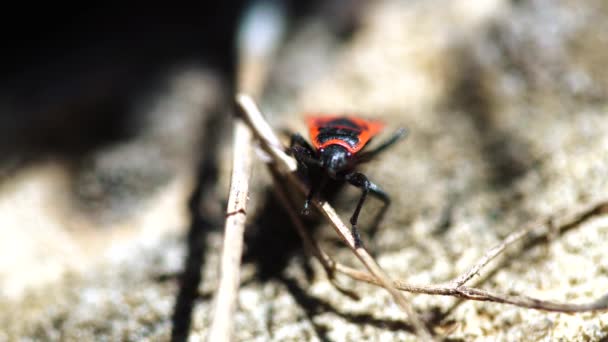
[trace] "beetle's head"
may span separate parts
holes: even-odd
[[[349,168],[350,166],[350,161],[351,153],[349,152],[342,146],[333,144],[319,150],[320,166],[325,169],[331,178],[336,178],[336,174]]]

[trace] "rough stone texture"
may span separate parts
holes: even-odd
[[[140,340],[144,337],[155,337],[159,340],[166,340],[170,331],[170,318],[176,290],[175,282],[156,280],[180,272],[183,265],[183,234],[188,225],[187,201],[192,191],[196,157],[204,115],[217,108],[221,82],[209,71],[196,67],[186,67],[168,78],[141,109],[145,114],[138,116],[140,132],[130,140],[118,142],[84,158],[76,163],[67,163],[57,160],[46,160],[24,166],[2,180],[0,195],[1,240],[0,245],[0,299],[3,308],[0,320],[0,340],[15,340],[21,337],[43,340]]]
[[[269,96],[264,105],[276,126],[305,132],[300,113],[307,111],[354,112],[385,119],[391,130],[403,125],[411,130],[408,138],[378,160],[364,167],[365,172],[393,196],[394,202],[376,232],[363,228],[364,238],[389,275],[416,283],[437,283],[456,277],[505,235],[532,220],[577,209],[580,205],[606,199],[608,172],[608,79],[605,68],[608,6],[602,1],[382,1],[370,6],[360,30],[342,45],[324,35],[322,25],[300,32],[286,48],[272,84],[282,96]],[[0,263],[2,306],[0,340],[30,339],[166,340],[170,334],[172,308],[178,285],[174,280],[158,280],[181,269],[186,250],[182,240],[187,222],[181,207],[188,195],[191,175],[154,169],[140,179],[159,184],[157,195],[146,201],[146,209],[133,209],[123,215],[134,217],[104,233],[84,234],[76,229],[71,215],[58,215],[52,201],[62,185],[57,167],[24,173],[2,189],[2,243]],[[300,245],[276,207],[261,191],[267,185],[264,167],[257,165],[251,206],[257,212],[251,220],[234,332],[237,341],[368,340],[416,340],[402,324],[404,317],[385,291],[340,277],[340,281],[363,296],[356,302],[338,293],[327,281],[318,264],[304,257]],[[588,302],[608,292],[608,264],[604,255],[608,229],[607,218],[596,218],[544,244],[511,254],[480,287],[507,293],[523,293],[557,301]],[[491,303],[461,302],[437,326],[453,340],[600,340],[608,338],[608,313],[562,314],[542,312]],[[200,300],[195,303],[191,340],[203,340],[211,318],[221,236],[216,230],[207,235]],[[341,245],[328,225],[321,224],[314,230],[327,251],[346,264],[358,265],[357,260]],[[452,298],[414,295],[414,305],[421,313],[442,312],[456,304]],[[345,218],[353,211],[359,192],[346,187],[333,202]],[[370,200],[362,215],[362,227],[370,226],[378,202]],[[173,111],[185,98],[174,94],[157,111]],[[227,189],[229,154],[224,150],[220,189]],[[97,159],[102,172],[114,159],[109,155]],[[34,290],[24,292],[23,285],[37,284]],[[290,62],[296,57],[316,64]]]

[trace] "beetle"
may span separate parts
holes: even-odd
[[[390,203],[390,197],[382,188],[368,179],[363,173],[356,171],[357,166],[370,160],[406,136],[407,132],[404,128],[398,129],[393,135],[373,149],[368,151],[365,149],[375,136],[384,129],[385,125],[382,121],[366,119],[351,115],[315,115],[311,114],[306,116],[306,120],[312,145],[301,135],[297,133],[292,134],[288,154],[294,156],[299,166],[305,169],[316,168],[320,171],[320,179],[313,180],[302,210],[302,214],[308,214],[312,199],[327,183],[331,179],[339,181],[345,181],[361,189],[362,193],[354,212],[350,219],[352,236],[357,247],[361,245],[361,241],[357,226],[358,218],[362,207],[369,193],[382,201],[386,208]]]

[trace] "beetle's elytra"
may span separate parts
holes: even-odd
[[[362,194],[350,220],[355,245],[359,246],[361,242],[357,227],[358,216],[368,193],[382,200],[386,206],[390,204],[390,198],[387,193],[361,173],[356,171],[356,166],[371,159],[387,149],[406,135],[406,130],[402,128],[398,130],[388,139],[372,150],[365,151],[365,148],[372,139],[384,129],[385,124],[379,121],[365,119],[354,116],[322,115],[316,116],[310,115],[306,118],[312,145],[308,143],[300,134],[293,134],[288,152],[295,157],[299,164],[307,168],[316,167],[320,169],[321,179],[312,180],[310,189],[303,208],[303,214],[308,213],[311,200],[324,186],[329,179],[345,181],[361,189]]]

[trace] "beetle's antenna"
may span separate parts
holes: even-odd
[[[392,146],[392,145],[396,143],[407,136],[408,132],[406,128],[400,128],[389,138],[380,145],[374,149],[370,151],[364,152],[360,154],[357,160],[360,163],[368,162],[369,161]]]

